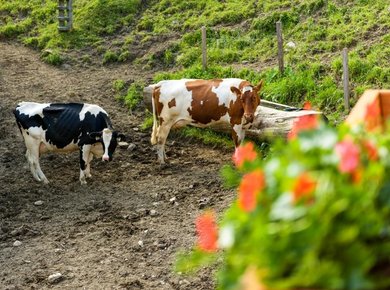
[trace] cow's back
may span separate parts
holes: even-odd
[[[198,126],[203,126],[215,122],[229,122],[229,107],[237,101],[237,96],[229,89],[233,86],[238,87],[242,86],[243,80],[234,78],[229,79],[218,79],[210,80],[188,79],[163,81],[157,84],[155,90],[157,90],[157,96],[159,100],[158,115],[165,120],[174,118],[177,121],[186,121]]]
[[[17,105],[17,106],[14,111],[14,114],[17,122],[20,128],[27,129],[31,127],[41,127],[42,125],[43,113],[44,108],[48,107],[50,104],[46,103],[42,104],[41,103],[27,102],[22,102]]]
[[[14,113],[19,126],[26,130],[34,127],[34,133],[38,127],[42,133],[41,139],[46,145],[49,150],[62,149],[71,144],[86,144],[95,142],[88,135],[88,133],[102,131],[104,128],[111,127],[107,114],[102,108],[96,105],[79,103],[51,103],[44,104],[28,102],[22,102],[17,107]]]

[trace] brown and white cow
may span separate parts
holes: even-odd
[[[188,124],[199,127],[205,127],[214,123],[222,122],[230,124],[232,131],[232,136],[236,147],[240,145],[245,136],[245,130],[250,126],[254,119],[254,114],[257,107],[260,103],[259,93],[263,84],[261,80],[257,86],[251,85],[248,81],[236,78],[230,78],[226,79],[219,79],[207,80],[195,79],[165,80],[153,85],[152,103],[154,120],[151,141],[153,145],[157,144],[158,161],[163,164],[166,158],[164,149],[166,140],[172,126],[181,127]]]

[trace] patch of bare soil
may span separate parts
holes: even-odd
[[[112,82],[117,79],[150,81],[151,72],[144,72],[127,65],[108,67],[95,66],[86,68],[69,66],[58,68],[46,65],[41,62],[37,53],[17,44],[2,42],[0,46],[0,267],[0,289],[215,289],[212,269],[204,269],[193,276],[179,275],[172,270],[178,250],[189,250],[195,243],[194,219],[206,207],[212,207],[221,213],[234,198],[235,192],[223,187],[219,171],[222,165],[230,162],[231,151],[215,149],[187,140],[172,136],[168,137],[168,152],[171,162],[165,169],[157,165],[155,152],[149,142],[151,132],[142,132],[139,128],[142,121],[142,113],[130,115],[125,107],[116,101],[111,90]],[[56,154],[46,154],[41,157],[41,168],[51,182],[48,186],[36,182],[28,169],[22,137],[16,125],[12,111],[19,101],[56,102],[86,102],[100,104],[110,115],[115,128],[128,136],[128,142],[136,145],[135,149],[118,148],[112,162],[106,164],[97,159],[92,162],[92,178],[86,186],[80,186],[78,152],[66,155]],[[48,282],[48,277],[57,272],[62,273],[62,278],[53,283]],[[21,245],[15,246],[14,241],[20,241]]]

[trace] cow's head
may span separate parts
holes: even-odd
[[[241,90],[235,87],[231,86],[231,91],[237,95],[237,97],[241,102],[244,112],[243,116],[245,124],[243,125],[253,122],[256,109],[260,103],[260,100],[259,93],[263,85],[263,80],[261,80],[257,86],[244,86]]]
[[[97,141],[102,143],[104,152],[102,158],[103,161],[112,161],[113,157],[113,153],[114,153],[119,141],[121,141],[125,139],[124,135],[110,129],[106,128],[102,130],[104,131],[90,133],[89,136]]]

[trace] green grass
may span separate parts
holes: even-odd
[[[134,17],[140,5],[140,0],[83,0],[73,1],[74,21],[74,28],[71,32],[63,33],[58,31],[57,9],[58,1],[54,0],[0,0],[0,23],[5,24],[0,26],[0,37],[11,38],[17,38],[29,45],[42,49],[50,48],[67,49],[84,47],[90,45],[108,35],[112,35],[124,26],[128,25],[134,21]]]
[[[119,79],[114,81],[112,87],[114,91],[115,95],[116,98],[124,103],[131,111],[135,109],[141,102],[143,98],[143,96],[142,91],[145,85],[143,82],[138,81],[128,85],[122,80]]]
[[[138,0],[84,0],[74,1],[74,29],[69,33],[60,33],[57,29],[57,0],[46,0],[44,6],[42,0],[0,0],[0,38],[14,38],[41,50],[50,49],[56,52],[42,59],[54,65],[66,61],[67,50],[89,47],[89,51],[83,48],[82,60],[89,62],[86,51],[97,52],[104,64],[133,61],[145,69],[157,67],[163,68],[153,80],[187,77],[197,78],[240,77],[255,83],[261,78],[266,80],[262,98],[300,107],[308,99],[315,107],[325,112],[333,121],[341,120],[344,114],[341,77],[342,73],[341,51],[346,46],[349,51],[351,102],[352,106],[366,88],[390,88],[390,35],[390,22],[388,0],[268,0],[243,2],[238,0],[219,1],[213,0],[167,0],[142,2]],[[277,47],[275,25],[278,20],[282,20],[284,43],[291,41],[297,45],[295,49],[285,49],[286,72],[281,75],[276,70]],[[200,27],[207,26],[208,70],[203,71],[201,67],[201,36]],[[134,59],[133,50],[137,44],[151,49],[142,58]],[[261,71],[244,69],[246,63],[258,65]],[[167,38],[177,39],[156,50]],[[135,87],[130,95],[138,94]],[[134,107],[133,101],[128,101],[129,106]]]
[[[176,131],[172,130],[174,133],[172,134],[177,134],[181,137],[199,140],[204,144],[221,148],[227,148],[234,149],[234,144],[232,139],[229,134],[219,133],[207,128],[198,128],[190,126],[185,127],[180,129]]]

